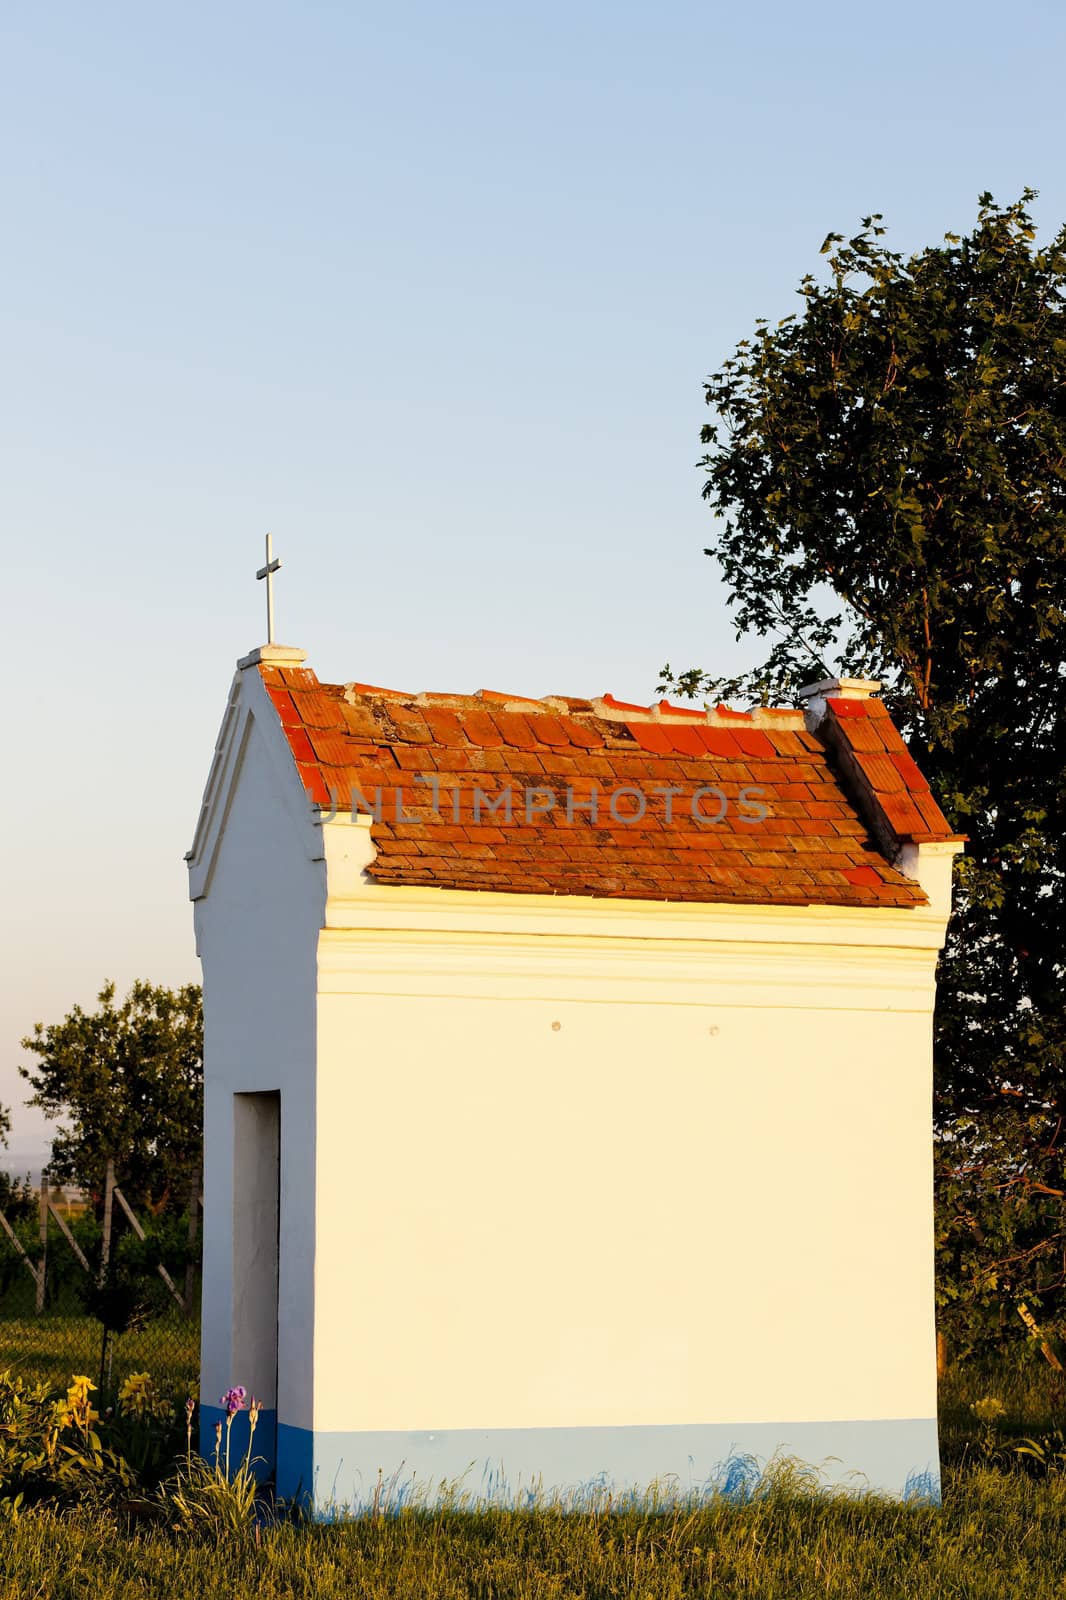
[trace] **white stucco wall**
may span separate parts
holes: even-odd
[[[278,1358],[281,1413],[298,1426],[311,1425],[314,1274],[315,1073],[314,1068],[316,946],[325,894],[324,864],[310,855],[320,845],[290,756],[279,744],[275,714],[255,671],[238,674],[216,799],[223,812],[200,829],[193,867],[197,945],[204,971],[205,1080],[204,1260],[201,1393],[208,1407],[233,1383],[242,1383],[273,1409],[270,1358],[260,1359],[261,1344],[234,1350],[234,1215],[256,1204],[255,1189],[234,1182],[234,1094],[279,1091],[281,1122]]]
[[[316,1426],[330,1429],[519,1428],[932,1416],[935,1410],[931,1177],[931,1016],[936,929],[928,915],[885,913],[607,905],[601,908],[531,899],[517,910],[502,897],[454,897],[453,922],[484,921],[485,931],[426,929],[438,912],[425,892],[367,890],[361,930],[327,930],[320,940]],[[492,927],[493,899],[507,929]]]

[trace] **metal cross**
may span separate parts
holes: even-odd
[[[273,558],[272,549],[272,535],[268,533],[265,538],[266,564],[255,573],[257,580],[266,580],[267,607],[267,643],[274,643],[273,575],[281,566],[281,560]]]

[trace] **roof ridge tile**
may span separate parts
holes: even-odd
[[[416,697],[415,693],[354,681],[341,686],[344,698],[352,702],[357,698],[370,697],[384,698],[393,700],[414,701]]]
[[[509,693],[481,688],[476,691],[473,698],[479,701],[483,701],[505,710],[509,709],[540,708],[546,703],[541,700]]]

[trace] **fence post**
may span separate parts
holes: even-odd
[[[197,1166],[190,1177],[188,1204],[188,1224],[187,1233],[188,1255],[184,1283],[184,1300],[187,1315],[191,1314],[193,1289],[195,1274],[193,1255],[198,1231],[200,1203],[200,1170]]]
[[[17,1254],[27,1268],[33,1278],[35,1285],[39,1283],[39,1275],[38,1268],[33,1263],[3,1211],[0,1211],[0,1227],[8,1237]]]
[[[41,1246],[41,1252],[37,1280],[35,1300],[35,1314],[40,1315],[44,1312],[46,1280],[49,1203],[49,1180],[47,1170],[42,1170],[39,1187],[39,1235]]]
[[[101,1256],[98,1285],[101,1289],[105,1282],[109,1264],[112,1229],[113,1195],[115,1184],[114,1162],[110,1157],[107,1162],[105,1179],[103,1223],[101,1245]],[[103,1395],[110,1372],[110,1333],[106,1321],[102,1320],[99,1389]]]
[[[109,1263],[112,1231],[113,1197],[115,1185],[114,1159],[109,1158],[106,1167],[103,1220],[99,1282],[101,1287],[105,1280]]]

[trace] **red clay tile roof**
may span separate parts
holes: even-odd
[[[307,792],[314,803],[346,813],[353,803],[374,813],[371,831],[377,854],[367,870],[378,883],[674,901],[915,907],[927,900],[920,887],[890,864],[901,843],[953,837],[926,784],[879,700],[832,699],[817,735],[806,731],[801,710],[705,711],[668,705],[634,707],[606,695],[595,701],[564,697],[530,700],[495,692],[414,695],[363,684],[321,684],[309,668],[258,666]]]

